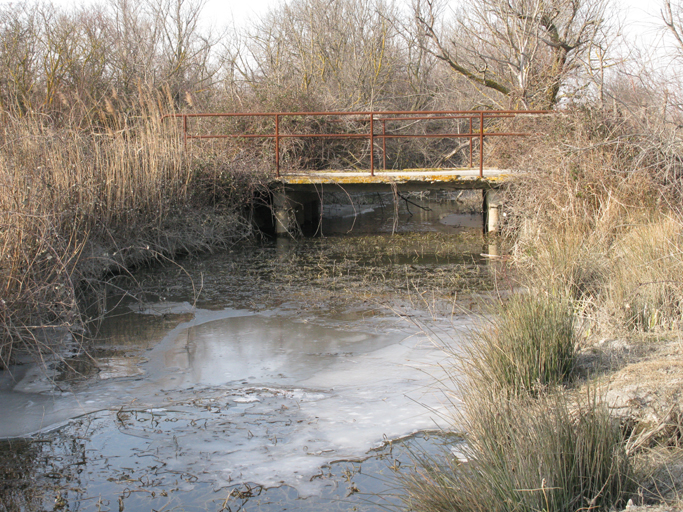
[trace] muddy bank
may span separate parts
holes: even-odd
[[[634,336],[603,339],[581,352],[580,361],[583,368],[591,368],[591,386],[599,392],[614,416],[623,426],[628,435],[627,447],[639,472],[639,496],[631,500],[636,504],[625,509],[637,511],[670,512],[683,510],[680,495],[683,485],[683,459],[681,455],[681,432],[683,404],[683,366],[680,361],[683,353],[679,337],[665,338],[653,335]]]

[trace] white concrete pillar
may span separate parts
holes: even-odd
[[[499,232],[502,210],[502,205],[501,196],[496,190],[486,190],[485,192],[485,202],[484,200],[486,211],[486,229],[487,233],[495,234]]]

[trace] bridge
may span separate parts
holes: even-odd
[[[510,110],[470,110],[465,111],[389,111],[320,112],[181,113],[163,116],[181,119],[183,144],[194,139],[224,139],[238,141],[272,141],[272,157],[274,176],[270,184],[276,232],[280,234],[291,233],[305,223],[317,223],[320,213],[320,198],[325,189],[342,189],[350,194],[359,192],[482,189],[486,231],[495,232],[498,228],[499,195],[496,191],[505,181],[509,173],[504,170],[485,167],[485,139],[493,137],[524,137],[532,134],[524,132],[499,131],[501,119],[548,114],[548,111]],[[420,139],[460,141],[436,167],[402,168],[405,161],[402,145]],[[313,154],[326,151],[315,143],[333,143],[332,151],[344,156],[341,167],[333,158],[304,158],[304,165],[291,156],[296,153]],[[458,166],[443,166],[444,161],[459,158]],[[331,160],[337,164],[331,168],[318,168]],[[347,146],[339,146],[339,141],[348,141]]]

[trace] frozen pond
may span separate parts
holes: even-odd
[[[470,323],[466,308],[491,279],[482,238],[454,222],[447,203],[441,211],[433,207],[436,228],[421,234],[348,236],[254,245],[137,274],[139,301],[111,297],[111,316],[101,327],[88,356],[80,355],[43,366],[22,365],[0,375],[0,438],[10,438],[0,446],[0,462],[5,469],[4,500],[28,511],[58,504],[71,510],[237,510],[247,502],[250,510],[306,509],[375,510],[397,501],[392,468],[410,466],[409,448],[399,439],[434,447],[421,433],[440,428],[448,398],[435,382],[443,377],[444,354],[440,339],[456,345]],[[369,208],[365,215],[377,215],[377,208]],[[34,482],[23,490],[21,482]]]

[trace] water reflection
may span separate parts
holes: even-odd
[[[340,234],[396,233],[423,232],[429,231],[447,234],[453,234],[470,229],[483,230],[483,218],[481,212],[482,200],[480,191],[460,191],[453,192],[412,193],[395,197],[392,193],[347,195],[335,194],[323,198],[321,226],[317,234],[326,236]]]
[[[276,512],[291,510],[316,512],[323,510],[374,512],[397,508],[401,502],[397,476],[412,469],[412,453],[419,452],[434,454],[460,442],[460,438],[429,433],[421,434],[387,444],[357,460],[338,461],[320,467],[313,479],[319,489],[315,496],[302,496],[291,486],[265,487],[255,484],[239,484],[217,490],[189,468],[179,469],[158,457],[143,436],[152,429],[177,424],[184,420],[168,415],[141,412],[129,415],[100,414],[74,421],[60,432],[42,434],[31,441],[0,441],[0,510],[13,511],[63,510],[98,511],[112,510],[127,511],[172,510],[194,511],[249,510]],[[131,428],[134,424],[139,428],[134,433]]]
[[[209,322],[187,329],[175,339],[165,355],[165,365],[185,370],[181,382],[204,385],[222,385],[246,381],[257,382],[263,385],[289,385],[311,377],[342,358],[369,352],[396,342],[396,337],[358,332],[348,332],[307,323],[294,322],[281,318],[271,318],[260,316],[244,316]]]

